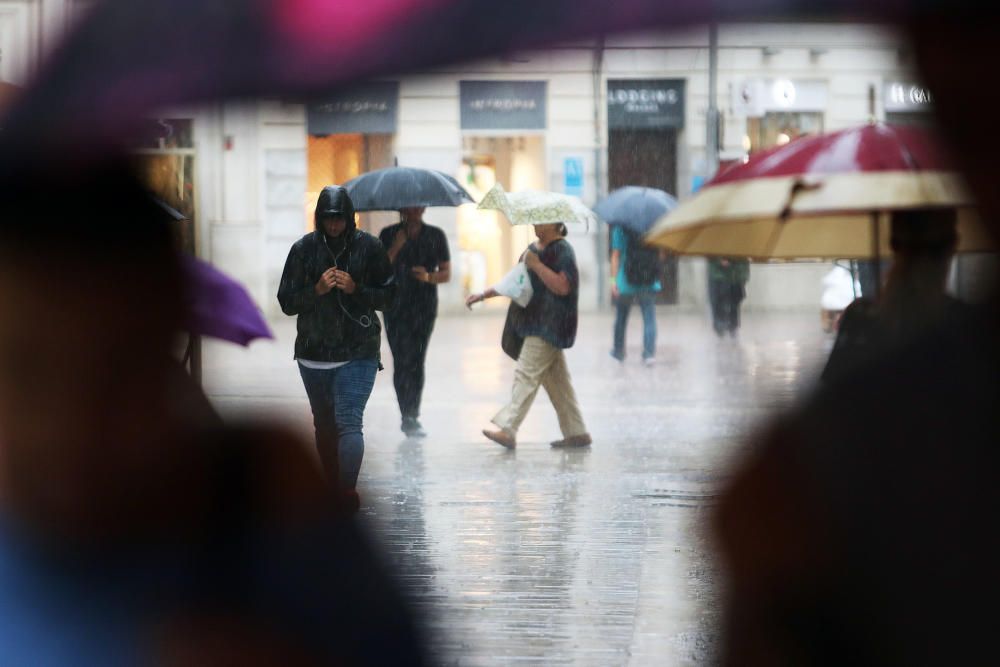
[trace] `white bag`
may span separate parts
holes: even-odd
[[[527,268],[523,262],[519,262],[504,276],[500,280],[494,287],[495,291],[499,294],[510,298],[516,303],[522,307],[526,307],[531,300],[533,294],[533,290]]]

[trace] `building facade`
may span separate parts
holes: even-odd
[[[143,151],[150,156],[150,171],[174,189],[172,201],[194,219],[194,244],[199,254],[244,282],[269,314],[278,312],[274,296],[288,246],[312,226],[311,209],[322,185],[345,181],[359,173],[395,164],[436,169],[457,177],[476,198],[498,182],[509,190],[532,188],[572,193],[591,205],[608,190],[628,183],[663,188],[684,200],[708,178],[706,119],[709,95],[709,36],[707,27],[683,31],[633,34],[458,65],[336,90],[307,104],[273,100],[162,112],[166,138]],[[887,119],[893,122],[927,122],[932,101],[916,78],[909,50],[896,34],[877,25],[850,23],[749,23],[718,26],[717,104],[722,118],[719,141],[721,164],[744,159],[749,153],[807,135]],[[468,292],[479,291],[504,274],[533,236],[530,229],[512,228],[495,215],[466,207],[428,210],[426,220],[444,229],[452,246],[453,281],[441,287],[441,310],[459,310]],[[62,11],[46,10],[49,1],[0,1],[0,79],[22,83],[44,53],[46,19],[65,27],[82,4],[61,0]],[[822,278],[829,264],[754,264],[748,289],[749,307],[818,307]],[[593,309],[607,303],[607,230],[603,227],[570,232],[581,270],[581,307]],[[667,262],[663,302],[700,307],[707,302],[705,264],[700,258],[679,258]],[[360,224],[373,233],[399,218],[393,213],[363,214]]]

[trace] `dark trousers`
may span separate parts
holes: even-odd
[[[405,418],[419,418],[422,393],[425,381],[425,359],[436,317],[436,312],[431,312],[409,313],[404,312],[386,313],[384,319],[387,337],[393,357],[393,380],[401,415]]]
[[[613,352],[617,358],[625,357],[625,339],[628,316],[634,302],[639,304],[643,320],[643,359],[654,358],[656,345],[657,329],[655,306],[656,293],[651,291],[644,291],[627,295],[619,295],[616,301],[616,315],[614,327]]]
[[[326,370],[312,369],[299,365],[300,372],[313,414],[317,449],[330,483],[338,482],[343,489],[355,489],[364,453],[363,424],[364,411],[373,388],[378,365],[376,359],[353,361],[336,369]]]
[[[744,296],[744,289],[742,285],[723,281],[709,281],[709,296],[714,330],[720,336],[726,333],[734,333],[740,327],[740,306]]]

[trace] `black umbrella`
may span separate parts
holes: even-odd
[[[452,176],[434,170],[406,167],[391,167],[362,174],[344,184],[357,211],[385,211],[413,207],[432,207],[439,206],[452,207],[467,203],[475,203],[472,198]]]
[[[662,190],[636,186],[625,186],[614,191],[594,207],[594,211],[607,223],[613,225],[620,225],[639,234],[645,234],[659,218],[674,209],[678,203],[674,197]]]

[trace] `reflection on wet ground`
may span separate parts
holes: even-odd
[[[383,352],[387,372],[380,375],[366,415],[367,452],[362,472],[363,516],[385,546],[389,560],[435,630],[435,644],[446,664],[700,665],[711,662],[718,608],[713,567],[702,528],[729,461],[742,448],[746,434],[776,407],[791,404],[809,388],[829,346],[815,313],[748,314],[738,340],[717,339],[703,316],[660,309],[657,365],[646,369],[639,361],[639,320],[634,316],[624,365],[609,357],[612,318],[606,315],[582,316],[578,343],[568,354],[568,364],[595,445],[588,451],[552,451],[547,443],[559,436],[556,417],[542,391],[520,432],[516,452],[486,442],[479,432],[509,395],[514,364],[499,350],[500,319],[489,316],[440,318],[431,344],[422,420],[430,436],[421,441],[402,437],[391,381],[391,355]],[[277,343],[256,343],[249,351],[213,343],[206,347],[206,389],[226,414],[276,415],[309,432],[310,415],[290,351],[295,329],[290,320],[276,322]]]

